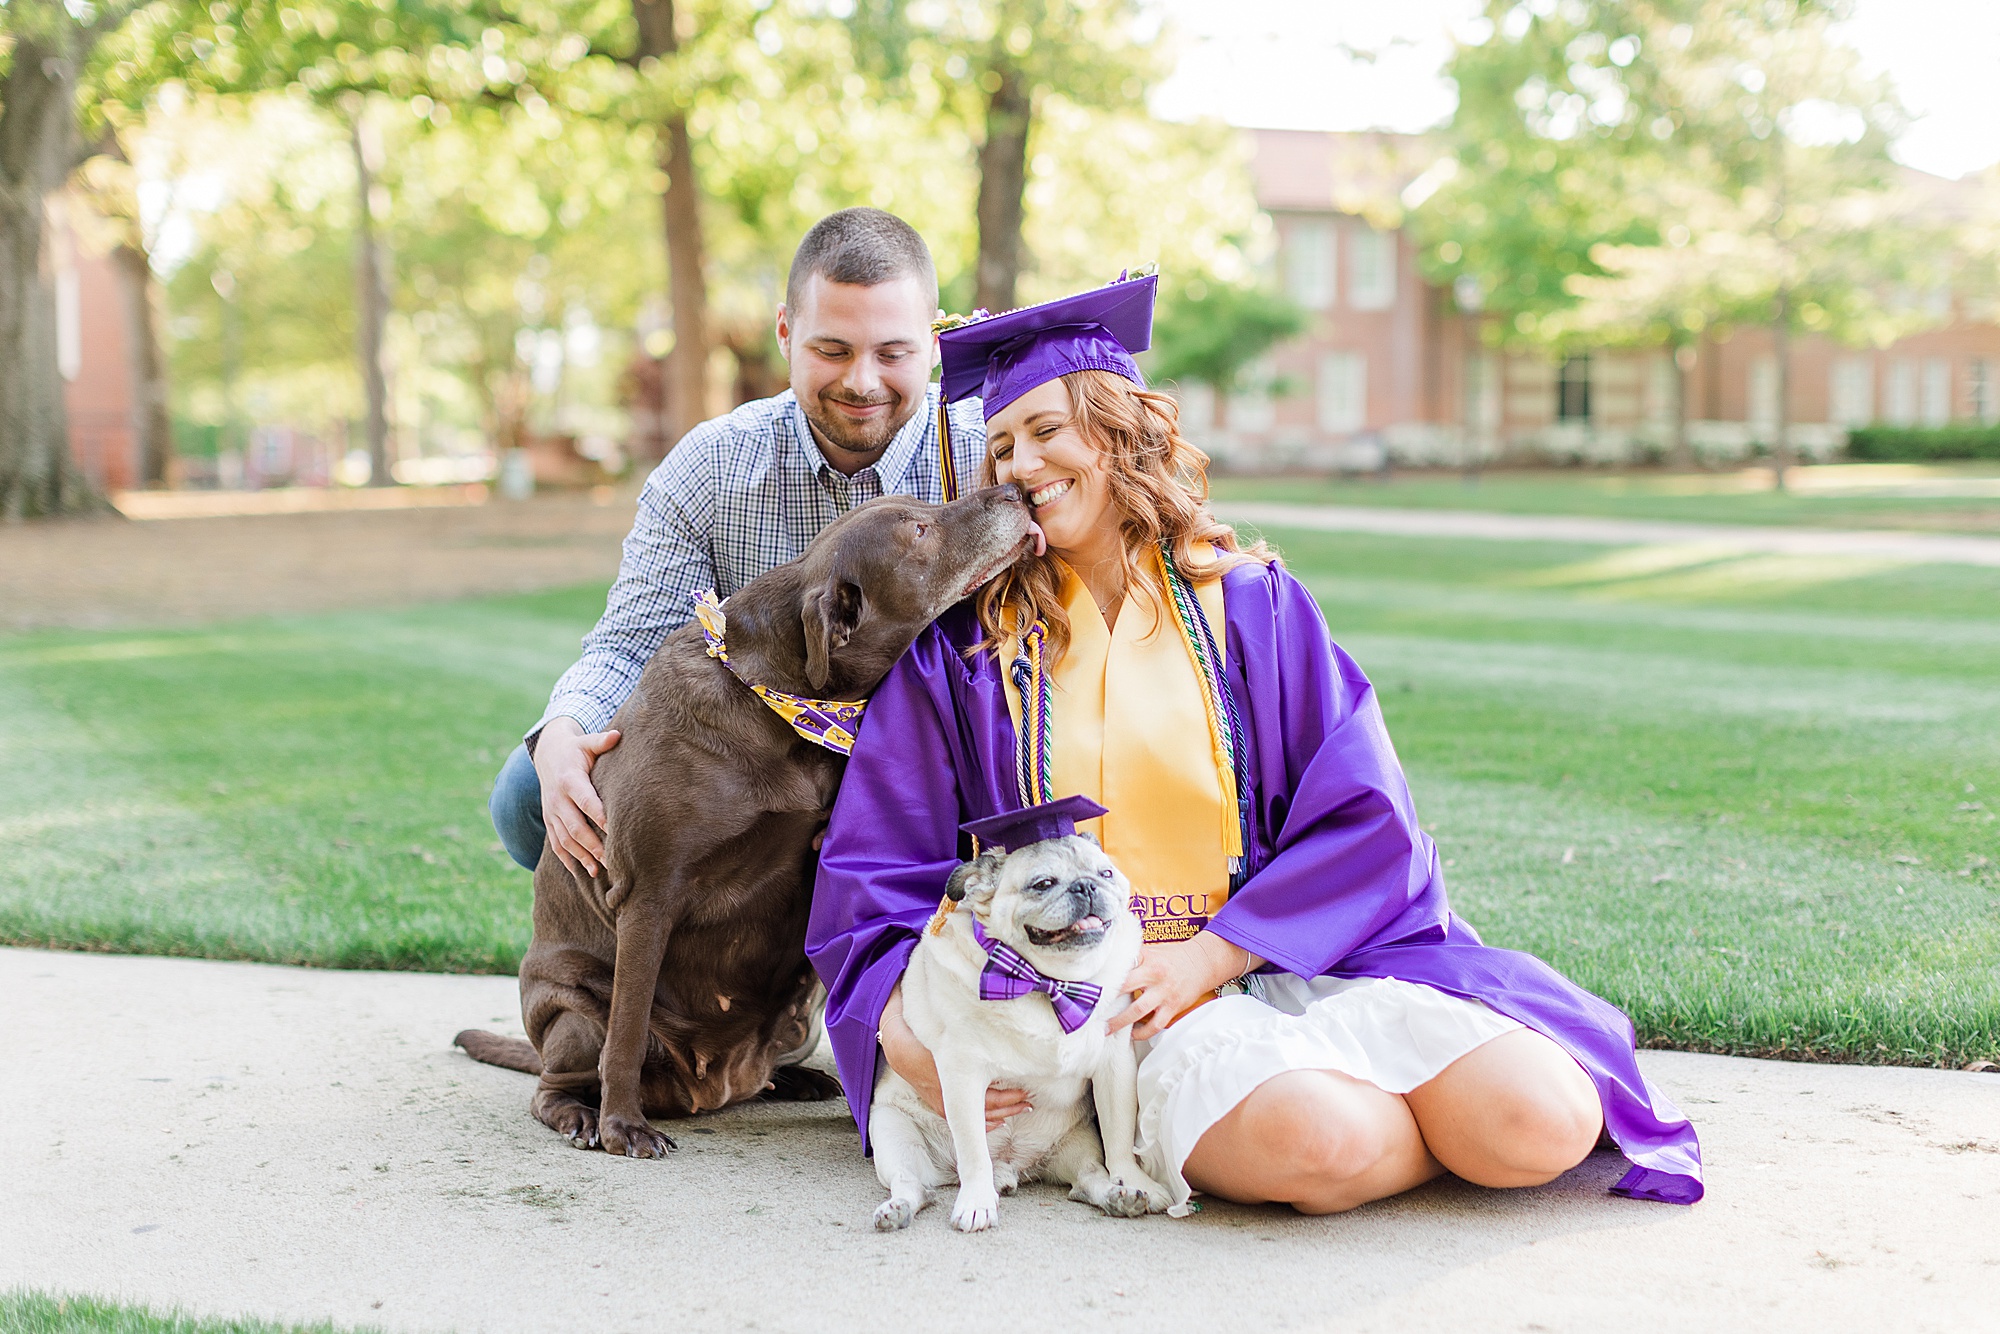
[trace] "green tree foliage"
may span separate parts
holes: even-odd
[[[1541,317],[1577,303],[1565,280],[1573,274],[1603,275],[1592,251],[1601,244],[1649,244],[1658,241],[1656,221],[1629,186],[1653,148],[1642,126],[1647,107],[1660,99],[1649,68],[1635,61],[1645,23],[1638,7],[1615,0],[1580,0],[1564,5],[1488,2],[1483,41],[1461,42],[1445,71],[1458,87],[1459,105],[1442,138],[1447,157],[1423,178],[1431,191],[1412,218],[1428,277],[1447,282],[1505,319],[1503,337],[1531,339]]]
[[[617,434],[621,371],[638,385],[659,385],[655,356],[680,344],[662,225],[671,116],[683,115],[697,181],[707,337],[734,355],[736,396],[770,393],[784,381],[770,324],[794,245],[829,210],[864,203],[896,210],[931,241],[952,306],[968,308],[978,256],[979,151],[985,95],[962,52],[913,27],[892,51],[816,3],[692,0],[672,6],[680,41],[671,58],[635,58],[640,36],[631,0],[444,0],[412,7],[312,2],[203,6],[174,23],[153,12],[123,36],[104,73],[106,120],[128,137],[165,246],[176,409],[205,435],[239,443],[250,421],[283,421],[336,435],[368,411],[354,364],[360,309],[352,272],[363,209],[349,123],[358,104],[382,146],[365,211],[386,260],[389,393],[404,451],[445,449],[470,429],[504,445],[526,433]],[[1041,93],[1024,171],[1024,297],[1039,300],[1107,280],[1123,266],[1158,260],[1169,283],[1244,284],[1256,212],[1238,135],[1218,125],[1163,125],[1145,113],[1132,65],[1094,55],[1097,83],[1039,47],[1071,31],[1036,27],[1025,58],[1063,89]],[[726,392],[719,365],[703,358],[707,393]],[[1127,11],[1081,6],[1070,27]]]
[[[1796,331],[1881,342],[1909,328],[1917,308],[1902,295],[1940,249],[1937,231],[1911,217],[1886,150],[1902,114],[1886,84],[1861,74],[1856,56],[1831,30],[1851,7],[1846,0],[1572,0],[1514,4],[1495,0],[1486,7],[1481,40],[1461,44],[1449,67],[1462,101],[1448,135],[1451,165],[1418,215],[1428,273],[1480,296],[1503,340],[1558,349],[1594,345],[1684,346],[1705,332],[1740,324],[1769,326],[1778,338],[1778,460],[1788,462],[1789,339]]]
[[[1043,120],[1071,109],[1143,115],[1144,95],[1160,72],[1160,56],[1135,0],[860,0],[850,21],[862,65],[894,95],[922,100],[962,128],[972,142],[979,177],[974,210],[979,232],[971,304],[996,311],[1015,307],[1020,276],[1035,263],[1026,241],[1027,204]]]
[[[1165,381],[1192,380],[1209,385],[1222,395],[1238,388],[1242,373],[1276,343],[1305,331],[1307,314],[1293,302],[1258,285],[1195,281],[1168,288],[1157,313],[1150,369],[1155,378]]]
[[[616,369],[564,364],[561,393],[535,395],[528,366],[541,342],[576,330],[632,327],[663,287],[650,139],[589,118],[562,126],[554,137],[534,118],[476,104],[439,118],[436,107],[383,101],[376,116],[386,149],[379,186],[391,202],[379,224],[394,276],[389,334],[397,415],[409,446],[440,447],[470,428],[506,445],[530,430],[594,431],[574,413],[579,388],[603,402]],[[195,422],[218,426],[244,416],[320,426],[358,418],[365,407],[352,365],[357,310],[351,273],[355,212],[352,154],[338,124],[280,93],[239,108],[201,101],[151,117],[149,151],[187,193],[210,196],[205,207],[180,207],[173,220],[200,238],[169,279],[176,381],[182,413]]]

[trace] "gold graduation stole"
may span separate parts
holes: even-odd
[[[1023,807],[1048,800],[1056,792],[1087,794],[1110,809],[1093,830],[1134,884],[1132,905],[1150,941],[1185,939],[1197,933],[1225,901],[1243,865],[1248,758],[1211,622],[1223,612],[1219,578],[1192,588],[1164,550],[1156,554],[1155,604],[1131,595],[1114,629],[1107,629],[1093,599],[1073,573],[1066,573],[1064,595],[1073,630],[1069,651],[1052,671],[1044,660],[1045,627],[1039,622],[1002,649],[1011,655],[1007,695],[1020,743],[1015,770]]]

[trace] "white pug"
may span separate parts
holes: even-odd
[[[905,1228],[938,1188],[955,1177],[960,1185],[950,1219],[960,1231],[981,1231],[997,1223],[998,1198],[1022,1182],[1046,1177],[1071,1184],[1070,1198],[1123,1218],[1167,1209],[1169,1194],[1142,1171],[1133,1152],[1137,1111],[1136,1066],[1129,1028],[1110,1035],[1106,1022],[1129,1002],[1122,985],[1140,955],[1141,927],[1129,908],[1130,884],[1089,834],[1075,834],[1025,845],[1011,852],[988,851],[952,873],[946,895],[961,904],[920,940],[902,982],[903,1017],[936,1059],[947,1117],[939,1118],[909,1083],[886,1066],[873,1094],[869,1123],[878,1177],[891,1196],[873,1215],[878,1231]],[[986,1132],[984,1105],[993,1082],[1025,1090],[1033,1107]]]

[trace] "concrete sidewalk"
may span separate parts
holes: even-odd
[[[1217,501],[1212,508],[1223,521],[1266,529],[1282,528],[1404,536],[1566,542],[1611,545],[1704,545],[1730,552],[1817,556],[1869,557],[1894,561],[2000,567],[2000,538],[1902,531],[1734,525],[1575,516],[1507,514],[1495,512]]]
[[[13,1044],[0,1127],[0,1283],[230,1314],[426,1330],[564,1331],[1155,1330],[1971,1330],[2000,1322],[2000,1076],[1780,1063],[1649,1052],[1645,1067],[1698,1120],[1711,1169],[1708,1200],[1687,1210],[1608,1196],[1621,1162],[1603,1153],[1547,1189],[1493,1193],[1449,1181],[1327,1220],[1212,1203],[1190,1220],[1110,1221],[1039,1186],[1005,1202],[997,1232],[960,1237],[933,1208],[907,1232],[883,1237],[867,1227],[879,1191],[840,1104],[751,1106],[674,1127],[682,1151],[661,1163],[577,1151],[527,1117],[528,1077],[474,1064],[447,1044],[464,1025],[518,1031],[512,979],[316,971],[241,964],[0,950],[0,1005]]]

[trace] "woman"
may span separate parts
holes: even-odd
[[[1247,550],[1203,506],[1205,457],[1178,434],[1173,400],[1146,390],[1130,354],[1148,346],[1155,279],[1149,277],[948,331],[943,339],[947,397],[981,391],[987,414],[987,480],[1021,485],[1047,541],[1047,552],[1016,565],[922,636],[871,700],[823,848],[807,952],[829,988],[828,1022],[844,1084],[864,1137],[878,1054],[939,1107],[935,1064],[902,1020],[897,984],[914,943],[961,856],[960,823],[1079,792],[1110,808],[1097,833],[1131,880],[1148,942],[1121,1016],[1140,1044],[1140,1159],[1186,1213],[1191,1191],[1326,1214],[1401,1192],[1446,1171],[1494,1188],[1543,1184],[1581,1161],[1605,1132],[1633,1163],[1617,1192],[1679,1204],[1701,1197],[1699,1149],[1691,1126],[1639,1073],[1626,1016],[1527,955],[1487,947],[1449,908],[1434,846],[1421,829],[1367,678],[1333,643],[1310,595],[1260,545]],[[1024,1109],[1018,1090],[989,1091],[989,1125]]]

